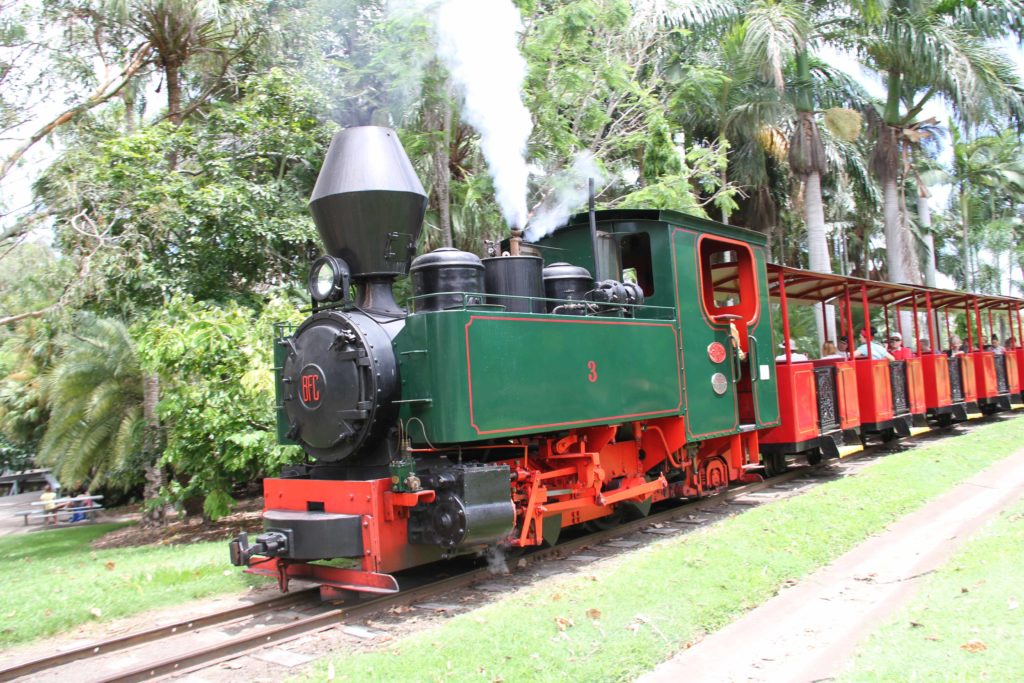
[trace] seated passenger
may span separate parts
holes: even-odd
[[[810,360],[807,355],[797,352],[794,340],[790,339],[789,342],[789,348],[791,352],[790,356],[792,362],[805,362]],[[784,351],[775,358],[776,362],[786,362],[786,356],[785,352],[786,344],[781,342],[778,347]]]
[[[950,345],[946,352],[950,357],[955,356],[962,355],[965,353],[962,340],[959,336],[955,334],[950,337]]]
[[[920,354],[932,354],[933,352],[931,346],[930,340],[927,338],[922,338],[920,342]]]
[[[1009,351],[1013,351],[1017,349],[1017,345],[1016,340],[1014,336],[1011,336],[1006,339],[1005,345],[1005,349]]]
[[[1001,344],[998,335],[994,334],[991,337],[991,342],[990,347],[986,350],[989,350],[997,354],[1005,354],[1005,348]]]
[[[914,353],[908,348],[903,345],[902,335],[897,332],[891,334],[888,340],[888,352],[892,355],[895,360],[907,360],[914,357]]]
[[[821,359],[840,359],[845,360],[848,354],[840,352],[835,343],[831,341],[825,341],[821,350]]]
[[[860,344],[854,354],[855,358],[869,358],[879,360],[896,360],[882,345],[875,341],[877,332],[873,326],[870,330],[872,338],[870,345],[870,350],[867,341],[867,334],[863,326],[859,331],[859,336]]]

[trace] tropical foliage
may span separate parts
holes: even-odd
[[[437,43],[440,34],[429,2],[364,0],[46,0],[40,3],[0,0],[0,128],[12,142],[0,148],[0,181],[30,170],[35,180],[31,197],[0,196],[0,248],[0,454],[17,467],[29,453],[54,466],[65,482],[143,490],[153,503],[201,503],[207,518],[224,514],[247,485],[301,455],[276,444],[270,376],[271,322],[302,316],[298,288],[319,245],[306,207],[329,137],[342,126],[380,124],[396,127],[431,198],[420,251],[449,243],[479,253],[506,233],[480,140]],[[522,99],[530,114],[528,205],[536,218],[584,173],[597,178],[599,207],[672,207],[765,232],[775,261],[881,279],[924,281],[924,277],[990,292],[1024,292],[1024,83],[1004,45],[1024,35],[1018,0],[898,0],[837,3],[820,0],[513,0],[522,18],[517,41],[525,63]],[[50,92],[60,93],[60,108],[40,106]],[[810,318],[799,332],[814,346]]]
[[[44,380],[44,388],[51,413],[39,450],[41,463],[53,466],[56,476],[76,489],[86,482],[91,486],[112,485],[128,489],[138,484],[142,472],[136,457],[139,452],[141,434],[142,388],[140,367],[134,344],[125,326],[117,320],[97,318],[85,313],[79,313],[59,340],[61,349],[59,358]]]

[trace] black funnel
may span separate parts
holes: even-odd
[[[385,127],[366,126],[349,128],[335,135],[330,145],[310,201],[310,209],[327,253],[345,259],[355,280],[371,275],[397,276],[406,273],[415,243],[420,233],[427,204],[427,196],[395,132]]]

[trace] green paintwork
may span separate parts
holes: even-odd
[[[289,439],[287,435],[290,430],[290,425],[284,407],[282,374],[287,355],[287,347],[283,340],[294,332],[294,326],[283,323],[276,323],[274,327],[273,352],[275,387],[275,411],[278,443],[284,445],[297,445],[296,441]]]
[[[751,331],[751,335],[756,341],[756,346],[748,358],[748,371],[754,377],[760,373],[759,366],[768,366],[768,380],[759,380],[753,383],[757,412],[757,423],[760,428],[780,425],[780,415],[778,399],[776,370],[774,358],[777,353],[773,332],[771,300],[767,275],[768,251],[765,243],[753,248],[757,266],[758,289],[760,296],[761,319],[758,325]]]
[[[553,315],[507,314],[492,310],[458,310],[412,315],[396,341],[402,381],[403,418],[420,418],[432,443],[469,442],[597,424],[606,424],[680,413],[682,400],[681,381],[677,359],[677,331],[672,321]],[[423,440],[415,420],[408,430],[413,441]]]
[[[747,425],[774,426],[779,420],[774,359],[775,352],[772,334],[766,268],[766,238],[760,233],[672,211],[632,210],[597,212],[598,229],[618,235],[643,231],[650,235],[654,290],[646,303],[675,308],[681,336],[680,361],[683,367],[688,440],[696,441],[734,433],[740,429],[737,386],[733,379],[756,377],[754,382],[743,382],[752,391],[745,405],[754,404],[755,412],[745,416]],[[701,234],[709,234],[748,243],[753,251],[760,304],[759,317],[749,331],[754,343],[743,368],[736,367],[727,325],[713,324],[704,313],[701,301],[696,243]],[[591,269],[593,265],[587,215],[578,215],[567,226],[540,241],[543,245],[562,249],[558,257]],[[714,364],[708,356],[708,345],[715,341],[724,345],[729,355],[725,362]],[[719,395],[712,389],[711,378],[718,371],[729,379],[724,395]]]

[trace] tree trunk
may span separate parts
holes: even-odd
[[[961,214],[962,242],[964,275],[964,289],[971,289],[973,285],[973,280],[970,257],[971,255],[969,233],[969,203],[967,197],[967,193],[963,183],[960,188],[959,195]]]
[[[907,281],[904,265],[905,261],[904,255],[905,243],[900,217],[898,188],[895,171],[883,177],[883,213],[886,248],[886,260],[888,275],[888,281],[898,283]]]
[[[720,172],[720,182],[723,189],[727,187],[728,181],[727,164],[723,166]],[[725,207],[721,208],[721,222],[726,225],[729,225],[730,216]]]
[[[932,226],[929,199],[926,189],[923,186],[919,188],[917,205],[920,227],[925,236],[927,255],[924,272],[925,284],[930,287],[936,287],[936,260],[934,238],[931,227]]]
[[[810,270],[823,273],[833,273],[826,233],[821,190],[821,176],[816,170],[806,175],[804,205],[807,234]],[[835,307],[828,304],[825,308],[825,320],[819,315],[814,316],[819,346],[827,340],[835,342],[836,336]]]
[[[828,249],[821,191],[821,178],[817,172],[812,172],[807,175],[805,185],[805,218],[807,233],[810,270],[823,273],[833,273]]]
[[[124,114],[124,119],[125,131],[130,134],[134,133],[137,128],[136,112],[135,111],[136,100],[135,96],[136,92],[134,86],[129,85],[122,92],[122,96],[123,105],[125,109]]]
[[[168,119],[176,126],[180,126],[182,122],[181,90],[179,65],[173,57],[165,61],[164,66],[165,76],[167,91],[168,113]]]
[[[157,409],[159,398],[159,376],[155,373],[146,373],[143,379],[143,413],[145,423],[143,441],[143,454],[145,471],[144,502],[147,509],[143,518],[143,525],[159,525],[165,521],[164,506],[156,502],[164,485],[164,474],[160,461],[162,453],[162,437]]]

